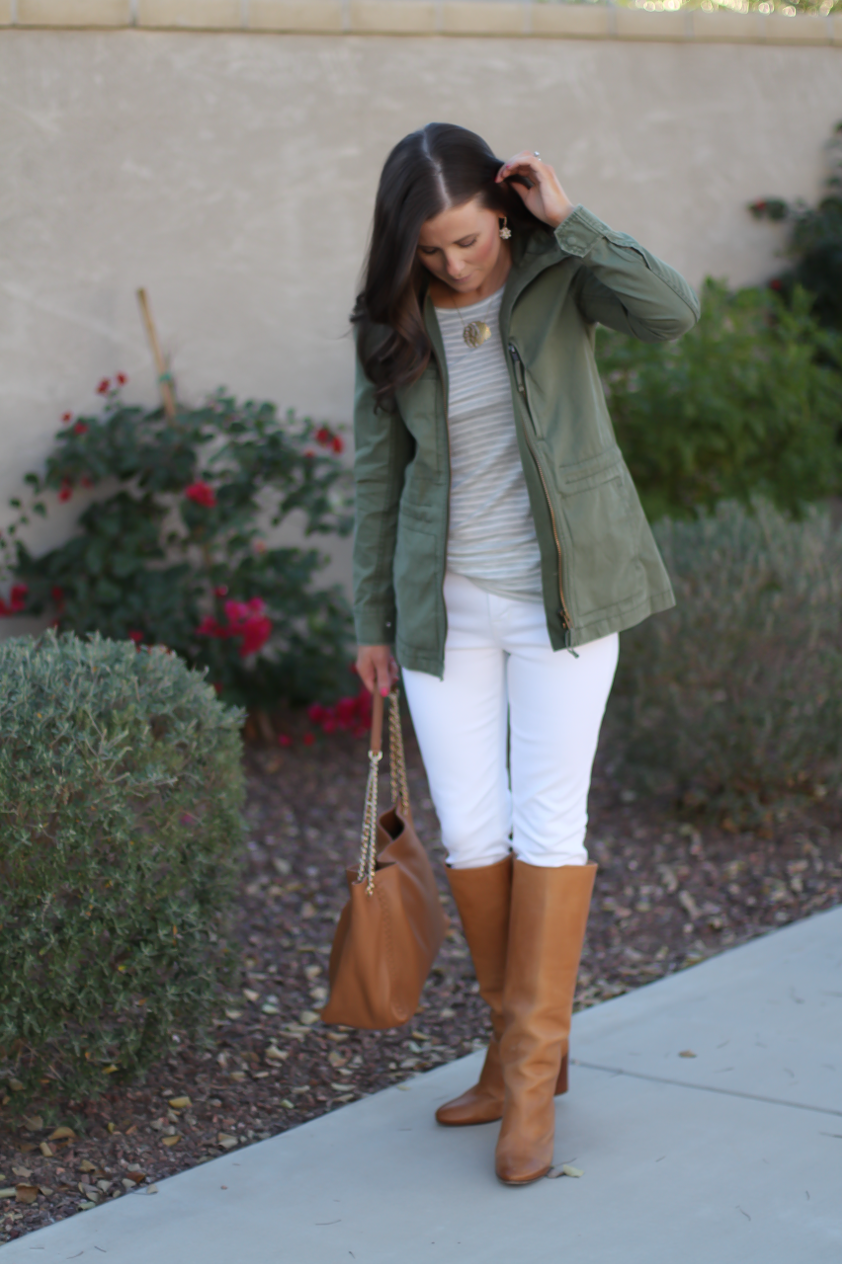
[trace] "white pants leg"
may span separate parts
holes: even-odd
[[[437,813],[449,864],[460,869],[496,863],[513,849],[516,856],[530,864],[547,867],[586,863],[587,794],[601,723],[617,663],[618,641],[616,634],[576,649],[576,654],[551,650],[542,603],[508,600],[486,592],[463,577],[447,573],[444,592],[449,622],[443,681],[422,672],[403,670],[405,689]],[[507,720],[510,727],[511,791],[506,763]]]

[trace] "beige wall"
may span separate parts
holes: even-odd
[[[820,186],[823,141],[842,112],[842,47],[572,39],[460,38],[195,32],[0,30],[0,523],[23,472],[41,460],[63,410],[91,408],[95,381],[119,368],[131,375],[130,397],[153,400],[155,383],[133,293],[145,284],[184,398],[196,399],[219,384],[343,423],[351,418],[352,347],[345,334],[379,169],[393,141],[431,118],[458,121],[483,133],[502,156],[528,145],[555,164],[570,195],[616,226],[632,233],[698,283],[709,272],[743,284],[768,277],[781,239],[775,228],[752,221],[745,202],[766,193],[814,198]],[[60,538],[68,521],[55,514],[34,543]]]

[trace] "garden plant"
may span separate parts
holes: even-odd
[[[200,1033],[237,959],[229,945],[229,917],[242,856],[244,780],[241,764],[240,712],[220,702],[210,684],[170,651],[50,630],[38,639],[10,637],[0,644],[0,1018],[0,1102],[17,1112],[33,1098],[81,1101],[135,1077],[171,1047],[175,1032]]]
[[[340,434],[290,413],[281,418],[271,403],[239,402],[220,391],[197,409],[180,407],[173,418],[123,402],[124,375],[99,383],[104,406],[99,416],[66,416],[43,474],[27,474],[32,502],[12,501],[20,515],[0,540],[14,584],[0,614],[53,614],[57,628],[172,648],[194,667],[207,667],[210,681],[227,702],[263,709],[283,699],[296,703],[335,697],[347,681],[350,633],[349,611],[339,587],[316,589],[314,579],[326,560],[315,548],[268,542],[266,536],[285,524],[297,522],[305,536],[346,535],[351,525]],[[37,558],[28,550],[21,533],[31,519],[88,490],[92,492],[68,540]]]
[[[677,608],[624,635],[619,674],[611,706],[616,738],[635,773],[651,788],[666,781],[690,808],[712,810],[758,823],[770,805],[798,792],[819,797],[839,787],[842,774],[842,534],[826,510],[815,508],[795,523],[764,502],[756,502],[751,513],[732,501],[696,521],[661,521],[654,529],[676,589]]]

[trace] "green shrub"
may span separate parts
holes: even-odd
[[[826,513],[813,509],[802,522],[790,522],[767,504],[757,503],[754,515],[732,503],[720,505],[715,514],[692,522],[661,521],[655,531],[676,588],[677,607],[624,635],[609,731],[621,735],[629,765],[649,783],[665,782],[699,805],[736,807],[751,814],[772,798],[800,786],[807,789],[839,784],[842,760],[842,534]]]
[[[676,343],[648,344],[608,331],[599,331],[599,362],[618,439],[650,518],[688,517],[727,498],[748,506],[758,494],[793,515],[842,488],[842,448],[838,441],[842,407],[842,335],[822,328],[810,312],[811,298],[801,289],[794,290],[790,306],[772,292],[748,289],[730,293],[722,283],[707,280],[703,290],[701,319],[695,328]]]
[[[789,301],[796,287],[801,286],[814,295],[814,312],[823,324],[842,330],[842,122],[836,124],[829,146],[831,165],[824,195],[815,207],[800,201],[791,204],[777,197],[764,198],[751,204],[749,209],[756,218],[785,223],[790,232],[785,254],[792,260],[792,266],[773,278],[770,284]]]
[[[241,714],[219,702],[212,688],[173,653],[99,639],[82,640],[50,631],[38,640],[17,637],[0,643],[0,1078],[23,1085],[11,1098],[17,1106],[36,1093],[82,1099],[140,1073],[166,1048],[174,1027],[200,1031],[232,955],[226,945],[226,919],[235,886],[242,833]]]
[[[26,508],[18,496],[11,504],[22,513],[0,542],[15,583],[10,604],[0,603],[0,614],[54,614],[58,629],[173,647],[190,665],[209,668],[209,678],[226,702],[261,708],[283,699],[297,703],[338,694],[346,682],[352,629],[347,604],[339,587],[317,589],[312,581],[327,559],[313,548],[269,547],[264,536],[294,514],[308,536],[346,535],[351,525],[339,434],[289,413],[281,419],[271,403],[238,402],[220,392],[199,409],[180,408],[171,421],[161,409],[145,410],[122,402],[123,374],[99,384],[105,403],[101,416],[66,417],[43,474],[26,475],[34,497]],[[20,527],[58,501],[68,501],[81,488],[97,487],[101,495],[84,509],[67,541],[36,559],[21,540]]]

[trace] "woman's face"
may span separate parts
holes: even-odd
[[[420,233],[417,252],[420,262],[436,279],[459,293],[469,293],[481,287],[500,262],[504,246],[499,234],[499,218],[497,213],[483,206],[477,198],[460,206],[448,209],[424,223]]]

